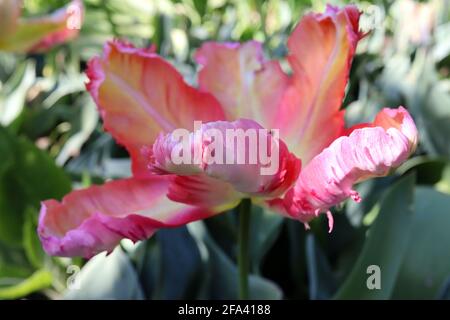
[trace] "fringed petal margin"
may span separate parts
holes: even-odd
[[[147,239],[158,229],[166,227],[174,227],[186,224],[192,221],[203,219],[215,214],[206,208],[196,207],[174,202],[166,197],[172,178],[167,176],[155,176],[147,179],[138,179],[132,178],[108,182],[100,186],[92,186],[86,189],[74,191],[63,198],[61,202],[54,200],[47,200],[42,203],[38,229],[38,233],[45,250],[49,255],[68,256],[82,256],[88,258],[102,251],[111,252],[121,239],[127,238],[135,241]]]

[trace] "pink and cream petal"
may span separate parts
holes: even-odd
[[[267,128],[273,128],[277,107],[289,83],[289,79],[282,70],[278,61],[265,61],[261,42],[250,41],[242,44],[236,43],[223,43],[209,42],[202,45],[195,55],[196,61],[202,66],[199,72],[199,84],[200,88],[213,94],[219,101],[226,111],[228,120],[235,120],[239,118],[247,118],[255,120]]]
[[[357,202],[361,201],[359,194],[352,189],[354,184],[368,179],[387,175],[391,169],[397,167],[409,157],[417,145],[417,130],[412,118],[402,106],[396,109],[383,109],[378,115],[373,123],[368,127],[356,129],[348,136],[343,136],[337,139],[328,147],[310,161],[303,169],[295,185],[286,195],[283,204],[287,214],[306,223],[320,213],[325,213],[329,216],[329,208],[350,197]],[[280,200],[272,202],[273,206],[281,207]]]
[[[149,175],[141,154],[141,148],[146,145],[151,145],[160,132],[169,132],[177,128],[193,129],[194,121],[211,121],[223,119],[224,115],[223,111],[217,100],[210,94],[200,91],[186,84],[181,75],[167,62],[149,49],[137,49],[126,43],[119,41],[113,41],[106,44],[102,56],[91,60],[87,72],[89,79],[87,87],[97,104],[104,122],[105,127],[119,143],[125,146],[131,155],[134,175],[144,177]]]
[[[168,173],[180,175],[192,175],[203,174],[231,184],[238,192],[253,196],[275,197],[281,195],[291,186],[298,176],[301,164],[300,160],[290,153],[285,144],[273,132],[266,130],[255,121],[246,119],[241,119],[233,122],[219,121],[206,123],[192,132],[187,132],[185,137],[180,136],[178,131],[160,136],[153,145],[153,151],[149,161],[149,166],[153,172],[161,174]]]
[[[172,183],[169,188],[168,198],[176,202],[184,203],[190,205],[209,208],[212,212],[222,212],[236,207],[245,196],[245,194],[239,192],[229,183],[208,176],[204,174],[197,174],[199,175],[183,176],[175,176]]]
[[[347,6],[341,9],[328,5],[326,12],[322,14],[307,14],[295,28],[288,41],[289,56],[288,60],[293,70],[292,83],[286,92],[280,107],[275,127],[281,129],[281,134],[292,151],[306,164],[335,139],[341,135],[344,125],[343,113],[340,109],[349,75],[350,67],[357,43],[361,36],[358,30],[359,12],[355,6]]]
[[[51,255],[66,256],[81,256],[89,258],[101,251],[111,252],[121,239],[127,238],[133,241],[143,240],[149,237],[157,230],[164,227],[173,227],[182,225],[211,216],[213,212],[205,208],[191,206],[171,201],[166,197],[172,178],[165,176],[155,176],[148,179],[138,179],[132,178],[108,182],[101,186],[92,186],[86,189],[74,191],[63,198],[61,202],[54,200],[47,200],[42,203],[38,231],[41,241],[46,252]]]

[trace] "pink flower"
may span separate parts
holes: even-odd
[[[70,4],[65,7],[60,9],[49,15],[30,18],[21,18],[20,15],[23,4],[23,0],[0,0],[0,51],[23,52],[41,52],[47,50],[56,45],[65,42],[74,38],[78,35],[81,25],[83,16],[83,5],[81,0],[73,0]]]
[[[158,228],[177,226],[212,216],[235,206],[244,198],[250,197],[259,204],[273,208],[285,216],[307,223],[321,213],[327,213],[332,229],[332,218],[329,208],[350,197],[359,202],[361,197],[351,188],[355,183],[377,176],[383,176],[408,158],[417,145],[417,130],[411,117],[403,107],[382,110],[372,124],[362,124],[350,129],[344,128],[344,111],[340,110],[354,52],[361,35],[358,31],[359,13],[354,5],[340,9],[329,6],[324,14],[308,14],[299,23],[288,40],[289,60],[293,75],[284,73],[278,61],[267,61],[264,57],[261,43],[251,41],[243,44],[206,42],[195,54],[195,59],[201,66],[198,89],[187,85],[180,74],[167,62],[149,49],[138,49],[127,43],[116,41],[107,43],[102,56],[90,60],[87,73],[90,80],[87,87],[98,106],[106,128],[118,142],[126,147],[131,156],[133,177],[73,192],[59,202],[51,200],[43,201],[39,225],[39,234],[44,247],[49,254],[66,256],[81,255],[89,257],[102,250],[111,251],[121,238],[128,238],[134,241],[150,237]],[[266,176],[260,173],[265,164],[260,160],[253,163],[232,165],[209,163],[210,140],[195,140],[196,133],[210,128],[222,133],[229,129],[280,129],[280,140],[273,138],[271,131],[258,137],[258,142],[266,142],[270,151],[276,145],[278,169]],[[200,150],[200,161],[195,163],[176,163],[170,156],[179,146],[174,130],[184,128],[189,134],[188,151]],[[226,142],[215,152],[230,151],[233,156],[242,155],[242,150],[234,149]],[[202,121],[201,129],[195,128],[194,121]]]
[[[175,164],[171,156],[174,151],[182,149],[182,143],[175,138],[172,133],[158,137],[149,153],[150,161],[149,167],[158,174],[176,174],[182,176],[188,176],[197,175],[204,178],[208,176],[228,184],[236,191],[240,193],[235,196],[239,200],[246,196],[267,197],[275,197],[281,195],[290,188],[300,172],[300,160],[290,153],[285,143],[275,137],[255,121],[246,119],[241,119],[236,121],[215,121],[204,124],[197,130],[189,135],[187,146],[191,155],[186,163]],[[242,137],[242,144],[238,140],[237,135],[227,136],[227,132],[237,133],[239,129],[243,133],[255,133],[250,142],[251,134]],[[277,164],[271,167],[269,160],[263,162],[257,157],[260,153],[266,155],[268,159],[273,154],[272,161]],[[198,163],[194,163],[195,149],[198,148]],[[202,134],[202,139],[195,139],[196,133]],[[218,135],[223,139],[215,141]],[[228,156],[229,162],[225,161]],[[202,203],[191,203],[197,205]]]

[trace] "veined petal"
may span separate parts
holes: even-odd
[[[367,127],[353,130],[349,136],[343,136],[334,141],[331,145],[311,160],[302,171],[294,187],[288,191],[284,200],[285,209],[289,215],[306,223],[319,213],[326,212],[333,206],[350,197],[357,202],[361,201],[359,195],[351,188],[354,184],[370,178],[387,175],[391,169],[398,166],[407,159],[417,146],[417,130],[413,120],[409,114],[402,106],[396,109],[383,109],[377,116],[373,124]],[[277,201],[272,204],[279,207],[281,202]]]
[[[196,120],[203,121],[213,121],[223,119],[224,115],[220,105],[212,95],[200,91],[186,84],[180,74],[167,62],[157,55],[153,53],[153,49],[138,49],[129,44],[118,41],[106,43],[102,57],[91,59],[87,72],[89,79],[87,87],[97,104],[99,108],[106,128],[118,142],[126,147],[132,157],[133,175],[138,176],[147,176],[148,172],[141,153],[141,148],[146,145],[152,145],[159,132],[169,132],[177,128],[183,128],[192,129]]]
[[[297,177],[300,170],[300,160],[290,153],[283,141],[279,140],[275,132],[266,130],[253,120],[241,119],[233,122],[220,121],[203,124],[193,132],[185,132],[175,131],[169,134],[160,136],[153,146],[153,151],[150,163],[153,172],[160,173],[171,173],[179,175],[192,175],[203,174],[231,184],[238,192],[253,196],[275,197],[281,195],[290,187]]]
[[[51,255],[66,256],[77,256],[90,257],[101,251],[111,252],[121,239],[126,238],[136,241],[145,239],[151,236],[157,229],[165,227],[174,227],[211,216],[213,213],[207,209],[185,205],[171,201],[166,196],[171,181],[171,177],[155,176],[151,178],[140,180],[133,178],[109,182],[103,185],[75,191],[64,197],[62,201],[49,200],[42,202],[38,231],[41,241],[46,252]]]
[[[195,59],[202,67],[199,73],[199,84],[200,88],[213,94],[226,110],[228,120],[234,120],[240,118],[247,118],[255,120],[267,128],[272,128],[278,105],[288,84],[289,79],[284,73],[277,61],[265,61],[261,43],[255,41],[251,41],[243,44],[235,43],[221,43],[209,42],[202,45],[195,55]]]
[[[361,36],[358,31],[359,11],[355,6],[347,6],[341,9],[328,5],[326,12],[322,14],[307,14],[296,27],[288,41],[289,54],[288,59],[293,71],[292,82],[291,86],[287,89],[279,110],[275,128],[281,128],[281,134],[291,149],[305,164],[326,147],[341,134],[344,124],[343,113],[339,110],[343,99],[352,59],[355,51],[356,45]]]
[[[16,52],[41,52],[49,49],[54,46],[75,38],[78,34],[81,27],[83,16],[83,3],[79,0],[73,0],[70,4],[56,11],[50,15],[23,19],[19,19],[14,28],[14,32],[8,34],[0,37],[0,50]]]

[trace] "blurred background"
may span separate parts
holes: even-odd
[[[323,11],[327,2],[319,0],[249,1],[205,0],[97,0],[85,0],[85,20],[78,38],[42,54],[13,54],[0,52],[0,299],[62,299],[92,298],[103,299],[237,299],[237,276],[236,255],[237,223],[235,211],[181,228],[159,231],[153,238],[135,245],[126,240],[107,258],[103,253],[90,260],[48,257],[42,250],[36,232],[39,202],[49,198],[59,199],[71,190],[130,175],[130,163],[127,153],[103,131],[95,105],[84,87],[86,61],[101,52],[104,42],[115,37],[128,39],[138,46],[155,44],[159,53],[172,62],[191,84],[196,82],[192,53],[204,40],[243,41],[252,39],[263,41],[267,57],[283,59],[286,54],[286,39],[301,16],[310,11]],[[420,144],[414,156],[389,176],[362,183],[356,187],[364,200],[359,204],[348,202],[334,209],[335,227],[332,234],[327,234],[326,217],[312,221],[311,231],[305,232],[303,225],[254,207],[251,225],[250,258],[251,270],[250,297],[264,299],[450,299],[450,1],[442,0],[423,1],[400,0],[396,1],[353,1],[364,12],[360,28],[371,33],[359,43],[344,104],[348,125],[370,121],[383,106],[407,105],[420,131]],[[68,3],[62,0],[25,0],[24,15],[31,16],[51,12]],[[381,290],[368,290],[366,284],[369,265],[379,265],[381,272]],[[348,1],[328,1],[336,5],[344,5]]]

